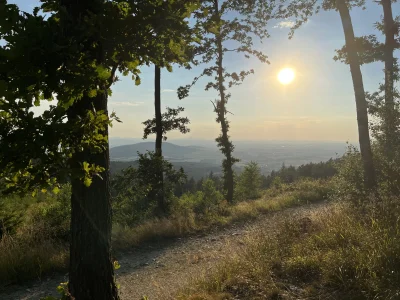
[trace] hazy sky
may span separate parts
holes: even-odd
[[[284,26],[291,23],[288,19],[280,24],[272,23],[268,26],[271,38],[264,40],[258,49],[268,55],[271,65],[263,64],[253,59],[247,60],[238,55],[230,55],[225,59],[228,71],[239,71],[253,68],[256,75],[249,76],[241,86],[231,89],[232,97],[228,104],[228,110],[235,114],[227,116],[231,123],[231,135],[233,140],[310,140],[357,141],[356,115],[352,82],[348,66],[332,60],[336,50],[344,45],[344,37],[339,15],[335,10],[314,16],[308,23],[298,30],[292,40],[287,40],[288,29]],[[177,100],[176,89],[180,86],[190,83],[193,77],[200,73],[201,69],[186,70],[175,67],[173,73],[162,71],[162,108],[184,106],[186,114],[191,121],[191,132],[185,136],[197,139],[214,139],[218,134],[220,129],[215,120],[215,114],[210,100],[216,99],[216,93],[203,91],[206,81],[198,82],[197,86],[192,89],[189,97],[183,100]],[[128,76],[113,86],[113,94],[109,103],[110,111],[114,109],[123,122],[114,125],[111,131],[112,137],[141,137],[143,129],[141,122],[154,116],[153,97],[153,68],[143,68],[142,73],[142,84],[137,88]],[[356,35],[360,36],[375,33],[374,23],[381,19],[382,7],[370,0],[366,10],[356,9],[351,12]],[[383,78],[383,64],[375,63],[362,68],[366,90],[374,91]],[[277,74],[283,67],[292,67],[296,72],[296,78],[293,83],[285,86],[277,82]],[[24,10],[30,11],[39,2],[34,0],[13,0]],[[393,3],[393,15],[398,15],[400,11],[398,3]],[[177,133],[170,133],[169,138],[176,139],[185,137]]]

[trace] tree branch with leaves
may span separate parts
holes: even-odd
[[[233,156],[234,146],[230,139],[227,104],[231,96],[227,89],[233,86],[241,84],[248,75],[253,74],[253,70],[234,72],[228,72],[224,63],[224,55],[228,52],[234,52],[242,55],[246,58],[254,57],[264,63],[268,63],[266,55],[259,51],[253,49],[254,38],[261,40],[269,36],[266,27],[275,7],[275,1],[261,1],[255,0],[249,1],[211,0],[202,2],[201,6],[194,14],[196,21],[196,33],[201,41],[199,46],[194,50],[195,56],[193,60],[195,65],[203,64],[208,65],[190,84],[178,89],[178,97],[182,99],[189,96],[189,90],[203,77],[212,77],[214,80],[207,83],[205,87],[207,91],[212,89],[218,92],[218,98],[213,103],[214,110],[217,115],[216,121],[221,127],[221,135],[215,139],[218,146],[225,157],[222,163],[224,175],[224,187],[226,191],[226,198],[229,202],[233,202],[234,184],[233,166],[238,160]]]

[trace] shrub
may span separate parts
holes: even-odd
[[[213,181],[211,179],[207,179],[203,181],[202,190],[195,193],[191,193],[185,194],[183,196],[176,200],[173,211],[175,216],[183,213],[187,215],[189,210],[194,213],[199,216],[204,216],[216,214],[218,211],[218,209],[224,198],[221,192],[217,191]]]
[[[57,195],[50,193],[39,193],[34,197],[27,195],[23,198],[16,195],[1,199],[4,205],[9,205],[13,208],[13,213],[21,216],[18,222],[11,232],[4,234],[0,240],[0,282],[20,282],[29,279],[36,278],[40,278],[43,274],[59,270],[64,270],[67,264],[68,255],[66,244],[69,238],[70,210],[70,186],[66,185],[62,187]],[[10,199],[14,201],[11,205]]]
[[[29,232],[29,237],[37,239],[41,239],[44,237],[51,239],[57,239],[65,241],[69,241],[70,223],[71,209],[70,202],[71,186],[66,183],[57,195],[51,194],[42,195],[39,199],[40,202],[35,203],[28,208],[26,213],[24,222],[18,230],[20,235],[24,235],[26,231]]]
[[[130,167],[121,171],[121,174],[116,175],[112,181],[112,197],[114,216],[113,221],[123,226],[131,226],[152,218],[159,215],[159,209],[157,201],[161,186],[159,179],[155,175],[157,170],[162,168],[164,174],[163,183],[163,196],[166,202],[167,215],[169,213],[171,206],[175,198],[174,191],[177,187],[181,185],[186,178],[183,169],[175,170],[171,163],[162,158],[156,156],[154,152],[148,152],[144,154],[139,154],[139,164],[137,169]]]
[[[256,199],[260,197],[261,193],[261,189],[262,179],[261,170],[256,162],[251,162],[246,165],[243,172],[238,176],[237,181],[235,195],[236,200],[241,200]]]

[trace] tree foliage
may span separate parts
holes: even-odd
[[[245,166],[243,172],[238,176],[236,190],[237,188],[236,197],[241,200],[250,199],[256,199],[260,197],[262,178],[260,167],[257,163],[252,161]]]
[[[162,137],[165,142],[167,139],[167,132],[177,130],[183,134],[190,132],[190,129],[186,126],[191,123],[187,117],[180,117],[179,114],[184,111],[184,107],[179,107],[175,109],[167,107],[166,109],[167,111],[162,114],[162,133],[163,133]],[[156,119],[154,118],[141,123],[145,125],[143,139],[147,139],[150,134],[155,134],[157,129],[156,126]]]
[[[68,176],[76,176],[90,183],[90,178],[102,172],[88,161],[90,166],[71,171],[68,166],[68,159],[79,149],[88,149],[93,152],[100,151],[107,145],[107,139],[98,132],[116,118],[114,114],[108,115],[103,111],[96,111],[90,106],[83,117],[68,123],[67,109],[75,102],[84,97],[92,98],[99,94],[111,94],[110,86],[119,79],[115,76],[116,70],[125,75],[131,74],[135,82],[140,83],[139,66],[163,57],[165,42],[154,38],[168,35],[170,47],[177,47],[174,38],[187,28],[188,24],[184,17],[189,14],[194,2],[172,2],[148,1],[137,3],[133,1],[93,1],[97,14],[93,14],[81,24],[72,23],[72,16],[67,14],[62,3],[55,1],[43,1],[42,8],[36,8],[34,13],[19,12],[17,6],[2,1],[2,12],[6,18],[2,18],[0,37],[6,41],[0,52],[0,103],[1,123],[0,142],[2,146],[0,165],[9,190],[28,190],[35,186],[54,184],[57,179]],[[41,101],[51,101],[57,99],[57,104],[53,105],[41,115],[37,116],[30,110],[35,106],[41,105]],[[102,58],[101,63],[93,55],[100,46],[93,38],[102,36]],[[76,13],[85,8],[84,4],[75,6]],[[48,12],[48,18],[44,17],[39,11]],[[168,27],[158,25],[168,23]],[[134,31],[130,28],[142,28]],[[29,55],[25,50],[30,48]]]
[[[157,204],[158,193],[163,192],[166,199],[167,209],[168,213],[172,202],[175,197],[174,192],[177,187],[182,185],[186,180],[186,175],[182,168],[178,170],[174,169],[171,163],[158,156],[153,152],[149,152],[142,154],[139,153],[138,168],[131,167],[123,170],[113,178],[112,182],[114,215],[114,221],[123,225],[132,225],[156,215],[158,209]],[[163,191],[159,191],[159,178],[155,175],[157,170],[162,170],[164,184]]]

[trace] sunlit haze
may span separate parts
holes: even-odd
[[[286,85],[291,83],[295,78],[295,73],[293,69],[289,68],[283,68],[278,74],[278,79],[280,83]]]

